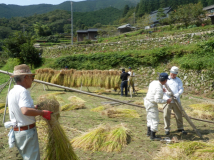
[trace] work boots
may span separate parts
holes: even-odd
[[[182,132],[183,135],[187,135],[187,132],[183,129],[178,129],[177,132]]]
[[[150,127],[147,127],[147,136],[148,138],[151,134],[151,130]]]
[[[151,133],[150,140],[155,141],[160,141],[162,139],[157,137],[156,137],[155,133],[156,135],[156,132],[151,131]]]

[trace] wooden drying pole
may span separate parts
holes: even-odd
[[[168,85],[166,83],[165,85],[166,89],[170,92],[171,92],[173,101],[174,101],[178,108],[182,113],[185,118],[194,130],[199,137],[202,138],[203,138],[201,134],[196,128],[196,127],[193,123],[190,118],[185,111],[181,105],[175,97],[172,91]]]

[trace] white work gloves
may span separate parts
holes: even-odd
[[[174,97],[176,97],[176,99],[179,99],[180,95],[179,93],[175,94],[174,93]]]
[[[168,92],[168,91],[164,93],[168,96],[172,96],[172,92]]]

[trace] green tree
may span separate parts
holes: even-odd
[[[203,20],[201,20],[205,15],[205,11],[203,11],[203,7],[201,3],[200,2],[196,4],[192,4],[192,3],[184,5],[178,6],[178,9],[170,15],[170,19],[171,17],[172,21],[177,22],[184,23],[186,27],[188,26],[191,21],[197,21],[201,22]]]
[[[145,26],[147,26],[151,23],[151,19],[150,21],[151,17],[150,14],[145,14],[145,15],[138,19],[137,22],[137,26],[141,28],[145,28]]]
[[[207,0],[208,5],[213,5],[214,4],[214,0]]]
[[[165,17],[166,17],[166,13],[165,15],[163,8],[159,8],[157,14],[157,20],[159,21]]]
[[[128,5],[125,5],[123,12],[123,17],[125,17],[129,10],[130,9]]]
[[[4,40],[3,45],[3,47],[2,47],[5,54],[9,57],[14,58],[18,58],[20,61],[20,63],[30,64],[32,68],[32,66],[36,67],[40,65],[42,61],[41,57],[39,57],[39,50],[36,49],[33,45],[33,40],[31,36],[25,33],[25,34],[21,32],[16,32],[14,35]]]

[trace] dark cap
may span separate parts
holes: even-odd
[[[160,73],[159,78],[160,81],[164,81],[168,79],[168,74],[163,72],[164,73]]]
[[[127,67],[130,69],[131,69],[131,67]]]

